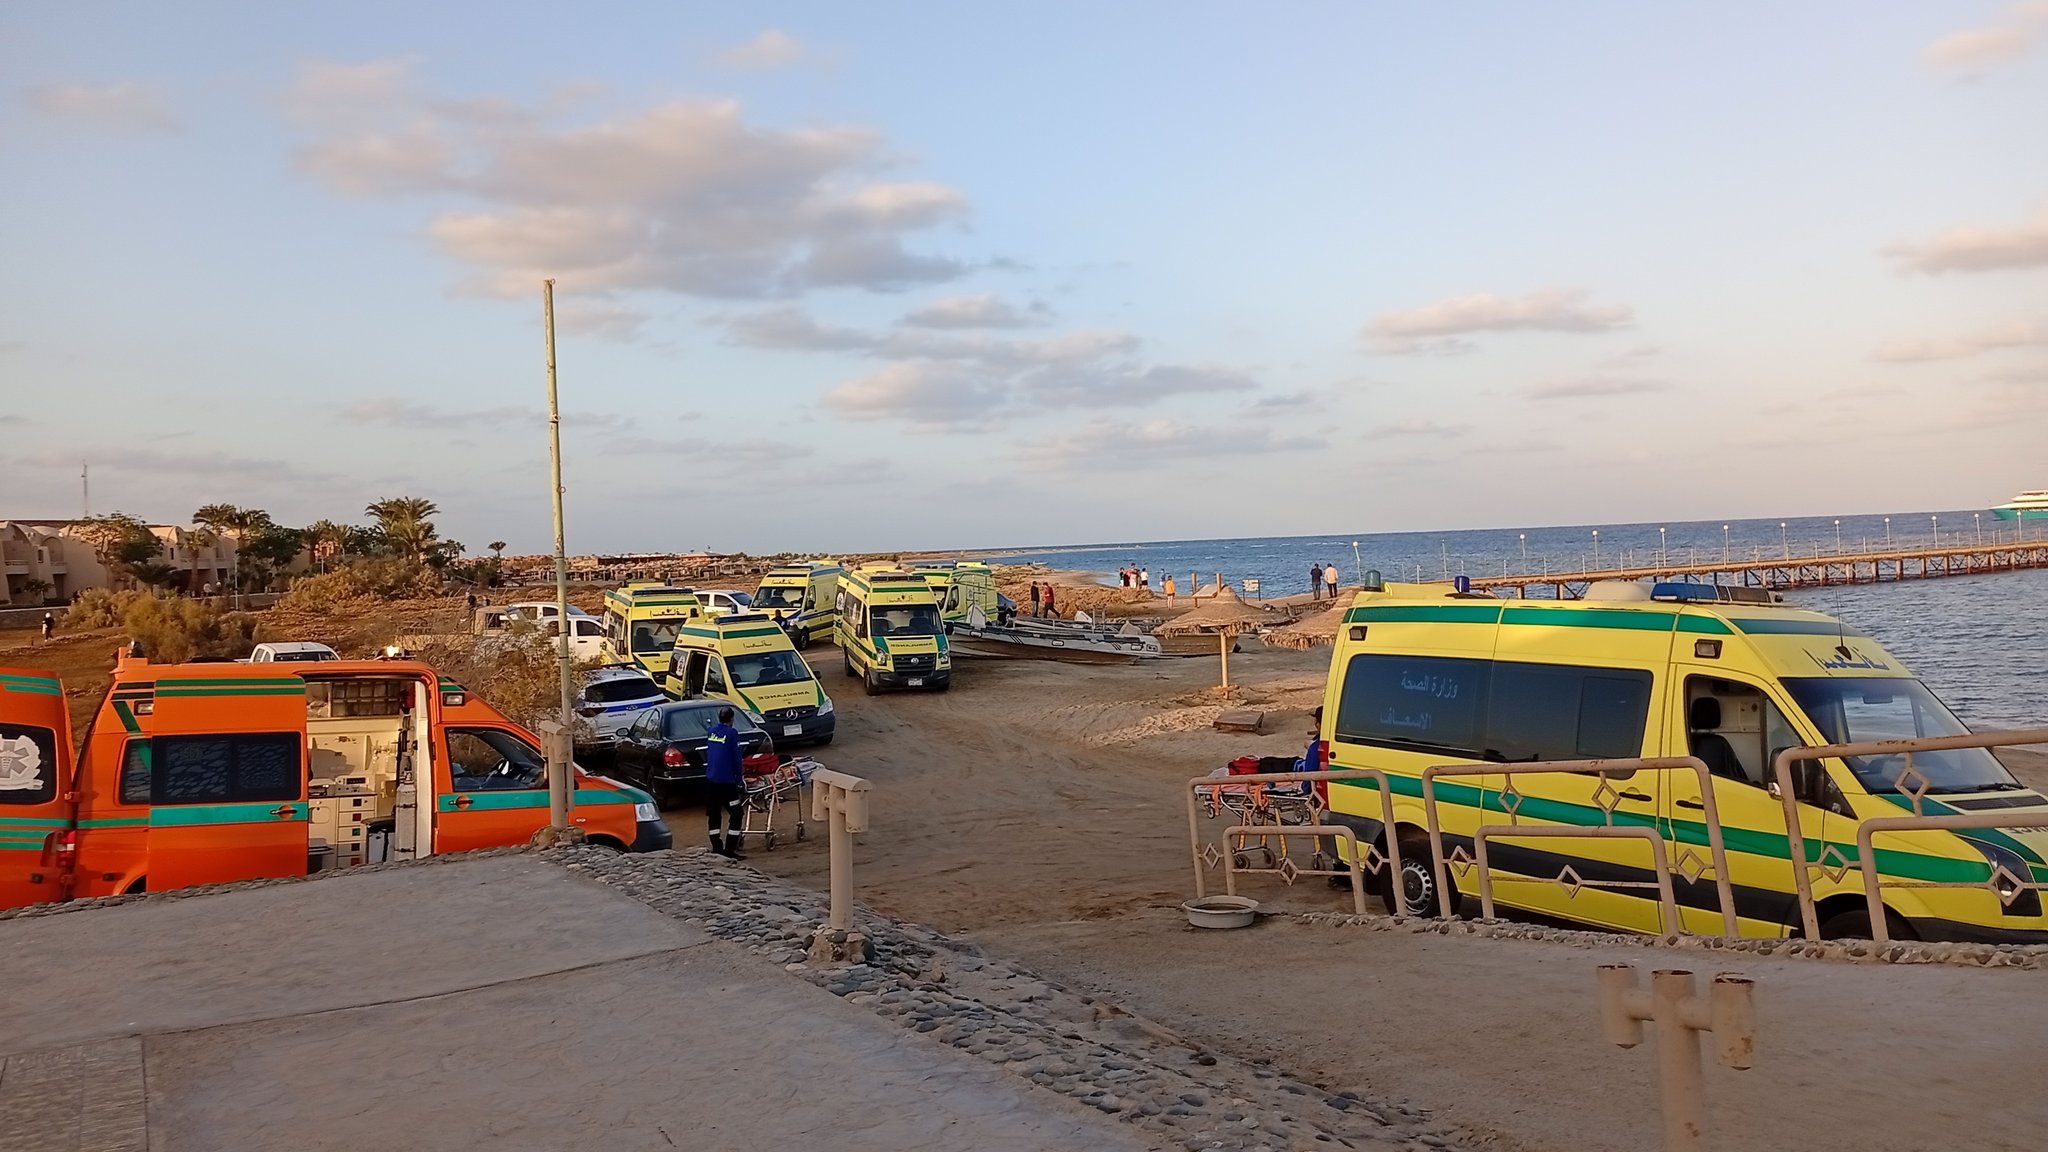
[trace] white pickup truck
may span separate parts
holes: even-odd
[[[338,653],[332,648],[324,644],[313,642],[268,642],[257,644],[248,658],[239,662],[248,663],[336,661],[340,659]]]

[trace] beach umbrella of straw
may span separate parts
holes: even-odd
[[[1175,635],[1213,632],[1219,635],[1222,685],[1228,687],[1228,658],[1230,647],[1237,636],[1274,622],[1275,618],[1272,614],[1245,604],[1237,594],[1226,586],[1211,600],[1155,628],[1155,635]]]
[[[1350,605],[1344,602],[1326,611],[1266,634],[1262,638],[1268,645],[1296,649],[1307,649],[1315,646],[1333,644],[1344,623]]]

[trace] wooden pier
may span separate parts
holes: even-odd
[[[1531,589],[1549,589],[1553,599],[1581,598],[1592,582],[1657,580],[1728,584],[1775,589],[1895,582],[2048,567],[2048,540],[1979,544],[1798,555],[1736,557],[1707,562],[1637,564],[1627,567],[1576,571],[1467,576],[1472,589],[1529,598]]]

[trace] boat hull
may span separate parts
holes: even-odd
[[[2048,507],[2034,508],[1999,507],[1992,510],[1995,517],[2000,520],[2010,521],[2019,520],[2048,520]]]

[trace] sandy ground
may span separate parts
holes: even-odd
[[[1273,735],[1235,736],[1212,732],[1214,660],[1172,660],[1116,669],[981,660],[962,667],[951,693],[865,697],[830,671],[841,734],[819,759],[874,781],[873,828],[858,850],[860,898],[885,911],[963,934],[1239,1055],[1268,1058],[1307,1080],[1436,1109],[1480,1146],[1520,1150],[1640,1149],[1657,1143],[1653,1056],[1606,1046],[1597,1027],[1594,966],[1616,960],[1746,971],[1760,979],[1760,1068],[1750,1073],[1708,1072],[1719,1147],[1770,1147],[1795,1131],[1808,1149],[1919,1149],[1947,1145],[1966,1132],[1971,1148],[2036,1148],[2048,1110],[2035,1088],[2048,1065],[2038,1038],[2048,1027],[2048,976],[2035,972],[1875,967],[1750,959],[1724,964],[1616,943],[1613,949],[1411,936],[1268,921],[1250,933],[1195,933],[1172,910],[1190,891],[1181,782],[1239,754],[1295,755],[1307,734],[1306,710],[1319,702],[1329,649],[1290,653],[1247,641],[1231,670],[1271,714]],[[750,856],[762,869],[824,887],[827,859],[817,839]],[[1258,880],[1255,894],[1284,908],[1344,910],[1349,898],[1312,883],[1289,889]],[[703,836],[698,811],[674,812],[679,845]],[[2026,774],[2048,783],[2037,757]]]

